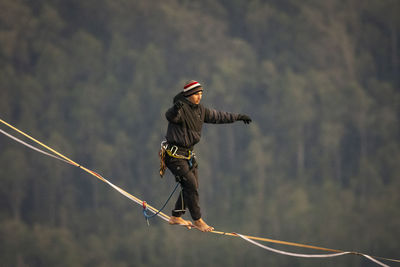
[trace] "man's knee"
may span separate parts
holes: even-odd
[[[187,192],[196,193],[197,195],[197,188],[198,190],[197,184],[195,180],[196,179],[188,179],[184,181],[183,187],[184,191],[186,190]]]

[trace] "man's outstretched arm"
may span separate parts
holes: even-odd
[[[232,123],[236,121],[242,121],[247,124],[248,124],[252,121],[250,117],[248,115],[233,113],[226,112],[222,111],[218,111],[214,109],[205,108],[205,113],[204,122],[207,123],[223,124],[224,123]]]

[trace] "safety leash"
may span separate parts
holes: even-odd
[[[175,187],[168,198],[165,202],[163,206],[157,211],[156,212],[152,211],[150,211],[154,213],[151,215],[148,214],[149,209],[147,207],[147,202],[145,201],[144,200],[142,204],[143,210],[143,214],[147,223],[148,227],[150,225],[149,223],[149,219],[154,217],[160,214],[162,211],[166,206],[169,201],[176,191],[179,185],[179,182],[177,182]]]
[[[214,230],[211,233],[227,236],[239,237],[248,242],[259,247],[273,252],[295,257],[322,258],[339,256],[347,254],[362,256],[372,261],[381,266],[387,267],[387,265],[377,260],[377,259],[400,263],[400,259],[387,258],[369,255],[357,252],[349,252],[340,250],[321,247],[297,243],[272,239],[246,235],[230,232],[223,232]],[[169,221],[170,217],[161,211],[165,206],[166,204],[159,210],[156,209],[145,202],[127,192],[109,181],[99,174],[78,164],[60,153],[37,140],[1,119],[0,122],[53,153],[54,155],[39,149],[23,141],[0,129],[0,133],[1,133],[10,138],[31,149],[43,154],[79,168],[83,170],[112,187],[112,188],[142,207],[147,211],[143,214],[153,217],[157,216],[165,221]],[[272,243],[284,245],[311,249],[330,252],[335,252],[332,254],[297,254],[271,248],[256,242],[255,240]],[[167,203],[175,192],[179,184],[178,182],[175,188],[166,202]],[[147,215],[148,210],[154,213],[152,215]]]

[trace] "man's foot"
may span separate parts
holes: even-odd
[[[187,227],[190,230],[193,225],[191,221],[189,221],[185,220],[180,217],[171,216],[169,220],[169,224],[174,225],[183,225]]]
[[[214,230],[214,227],[212,227],[208,225],[200,218],[199,220],[194,221],[194,225],[201,231],[205,232],[209,232]]]

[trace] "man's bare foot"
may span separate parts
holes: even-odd
[[[194,221],[194,225],[201,231],[205,232],[209,232],[214,230],[214,227],[212,227],[208,225],[200,218],[199,220]]]
[[[189,221],[185,220],[180,217],[171,216],[169,220],[169,224],[174,225],[183,225],[187,227],[190,230],[193,225],[191,221]]]

